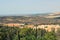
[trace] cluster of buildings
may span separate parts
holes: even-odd
[[[7,23],[9,24],[4,24],[4,26],[13,27],[25,28],[36,28],[37,26],[37,30],[38,28],[42,29],[46,29],[45,30],[50,32],[50,31],[54,30],[56,32],[59,28],[60,30],[60,25],[58,24],[53,25],[55,24],[47,24],[49,25],[45,24],[46,25],[43,24],[36,26],[35,25],[31,24],[28,25],[16,23]]]

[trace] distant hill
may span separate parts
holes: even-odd
[[[3,17],[0,17],[0,23],[28,23],[28,24],[60,24],[60,18],[59,15],[56,15],[56,12],[54,16],[54,13],[45,13],[45,14],[31,14],[31,15],[26,15],[26,16],[3,16]],[[57,14],[59,14],[57,13]],[[52,15],[53,14],[53,15]]]
[[[60,12],[54,12],[56,13],[51,13],[44,17],[47,18],[56,18],[60,17]]]

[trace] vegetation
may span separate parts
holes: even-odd
[[[48,32],[43,29],[37,29],[37,32],[36,29],[28,28],[24,28],[12,27],[6,27],[0,26],[0,40],[57,40],[56,36],[54,31]],[[36,33],[37,33],[37,34],[36,35]]]

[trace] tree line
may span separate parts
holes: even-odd
[[[47,31],[43,29],[36,29],[28,28],[24,28],[12,27],[4,26],[0,26],[0,40],[57,40],[57,38],[56,34],[59,34],[60,31],[57,32],[59,33],[55,33],[54,30],[50,32]]]

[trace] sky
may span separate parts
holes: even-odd
[[[60,0],[0,0],[0,15],[20,15],[31,14],[44,13],[56,12],[60,12]]]

